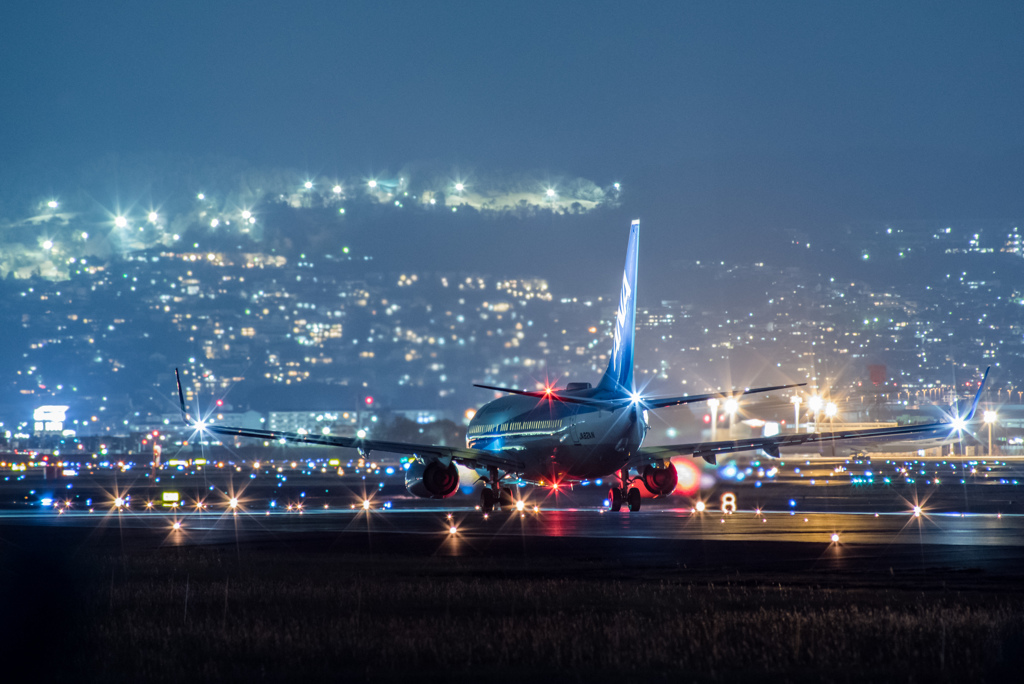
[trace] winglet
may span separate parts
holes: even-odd
[[[971,421],[974,416],[985,386],[986,381],[991,367],[987,367],[982,380],[980,384],[969,411],[961,420],[965,423]]]
[[[182,418],[187,426],[193,425],[187,412],[179,372],[177,368],[175,368],[175,373],[177,385],[177,390],[179,399]]]

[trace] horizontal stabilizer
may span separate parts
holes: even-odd
[[[602,399],[576,396],[561,394],[556,390],[522,390],[477,384],[473,384],[474,387],[523,396],[586,405],[609,407],[620,405],[630,400],[625,397]]]
[[[619,393],[618,395],[589,397],[560,393],[557,389],[535,390],[523,390],[476,384],[475,387],[524,396],[612,409],[633,403],[651,410],[691,403],[701,402],[716,398],[722,400],[750,394],[781,390],[805,386],[806,383],[784,385],[749,389],[732,393],[721,392],[673,397],[650,398],[639,395],[626,395]]]

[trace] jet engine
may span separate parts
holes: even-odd
[[[655,467],[649,464],[644,467],[642,474],[642,481],[648,491],[657,497],[670,495],[678,484],[678,474],[674,465],[670,463],[665,467]]]
[[[433,460],[427,463],[415,462],[407,469],[405,477],[405,485],[409,492],[416,496],[423,498],[441,499],[452,496],[459,489],[459,473],[454,461],[446,467],[439,461]]]

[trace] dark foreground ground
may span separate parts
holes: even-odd
[[[825,544],[739,541],[556,539],[461,539],[439,535],[294,533],[284,538],[205,546],[154,544],[150,531],[93,527],[64,528],[0,525],[0,661],[8,671],[27,671],[35,680],[79,682],[313,681],[504,682],[543,681],[720,682],[1015,681],[1024,663],[1024,585],[1014,551],[1004,563],[990,561],[947,566],[929,547],[845,548]]]

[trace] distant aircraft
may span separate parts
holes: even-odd
[[[777,459],[781,448],[868,439],[946,438],[972,418],[982,391],[980,387],[968,414],[959,420],[908,426],[823,433],[789,434],[738,440],[703,442],[651,447],[642,447],[649,425],[649,411],[684,404],[803,386],[799,383],[731,392],[657,398],[642,396],[634,385],[633,372],[639,220],[631,223],[609,364],[597,387],[581,382],[568,383],[565,388],[535,391],[476,385],[508,394],[484,405],[469,422],[466,448],[210,425],[188,416],[179,376],[178,393],[185,424],[218,435],[354,448],[361,452],[380,451],[412,455],[416,459],[406,472],[406,487],[418,497],[441,499],[454,495],[460,486],[456,463],[476,471],[487,485],[480,494],[482,511],[513,503],[510,485],[560,486],[596,478],[618,477],[619,484],[608,493],[611,509],[618,512],[625,503],[631,512],[640,510],[642,497],[637,482],[657,497],[673,493],[679,477],[669,458],[689,454],[715,464],[719,454],[759,450]]]

